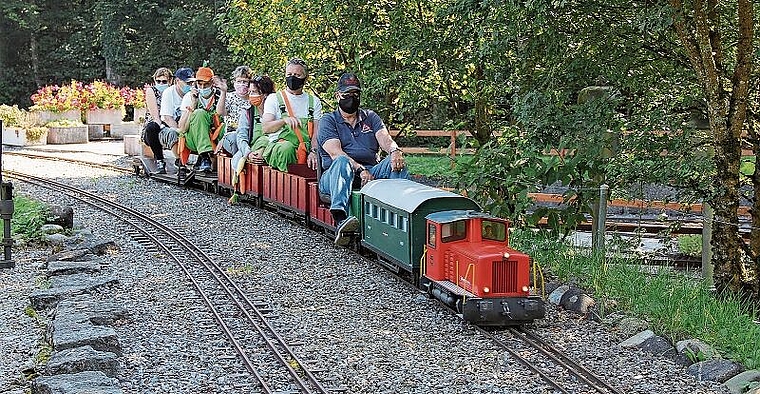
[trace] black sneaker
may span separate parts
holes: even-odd
[[[210,159],[206,157],[205,157],[200,160],[200,166],[199,164],[198,170],[202,172],[211,172],[212,170],[212,164]]]
[[[355,216],[350,216],[336,226],[336,236],[334,241],[336,245],[344,247],[350,244],[351,240],[351,234],[356,233],[359,229],[359,221]]]
[[[166,168],[166,164],[164,160],[158,160],[156,163],[156,171],[153,173],[158,174],[165,174],[167,173]]]

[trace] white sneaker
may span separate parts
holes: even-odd
[[[359,221],[355,216],[350,216],[336,226],[336,232],[335,243],[336,245],[344,247],[349,245],[351,241],[351,234],[356,233],[359,229]]]

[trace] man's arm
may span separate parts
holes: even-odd
[[[377,131],[375,135],[379,145],[383,150],[389,154],[391,162],[392,171],[399,171],[405,167],[405,160],[403,156],[403,152],[392,138],[387,130],[384,126],[381,130]]]

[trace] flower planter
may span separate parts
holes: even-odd
[[[43,125],[49,122],[58,120],[65,119],[80,121],[81,119],[81,112],[77,109],[74,109],[61,112],[57,112],[42,110],[44,111],[36,111],[37,116],[39,120],[39,124]]]
[[[63,127],[50,127],[48,131],[47,140],[47,144],[65,144],[88,143],[88,126]]]
[[[134,122],[140,124],[144,123],[145,117],[147,112],[146,108],[134,108],[134,113],[133,118]]]
[[[3,127],[2,134],[2,145],[17,146],[46,145],[47,141],[47,131],[43,132],[42,135],[36,136],[36,139],[30,138],[28,130],[14,127]]]
[[[120,109],[91,109],[87,110],[86,115],[86,124],[121,124],[123,116],[123,109],[119,108]]]

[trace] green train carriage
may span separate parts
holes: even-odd
[[[398,267],[415,275],[419,272],[419,266],[424,250],[426,231],[426,216],[431,213],[452,210],[480,210],[479,205],[470,199],[457,194],[403,179],[382,179],[369,182],[359,192],[355,192],[352,201],[352,212],[361,212],[357,216],[361,224],[361,246],[374,252],[382,259]]]

